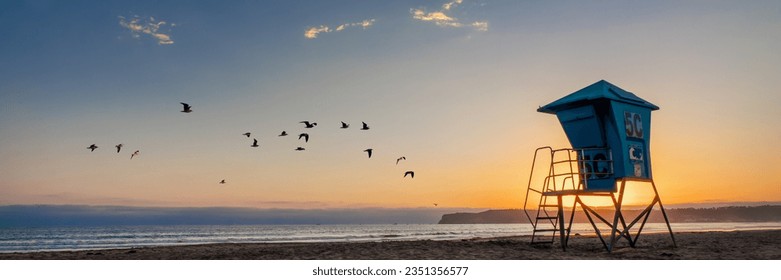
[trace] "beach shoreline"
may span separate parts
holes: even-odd
[[[619,241],[612,253],[606,252],[598,238],[592,235],[571,236],[567,251],[562,250],[557,240],[553,245],[529,245],[530,236],[518,236],[453,240],[382,241],[368,242],[269,243],[223,243],[192,245],[156,246],[115,249],[65,251],[51,251],[16,253],[0,253],[0,260],[352,260],[530,260],[591,259],[650,259],[669,260],[673,259],[710,260],[781,260],[781,230],[756,230],[752,231],[706,232],[684,232],[674,234],[678,247],[673,247],[669,233],[642,234],[633,249],[625,240]]]

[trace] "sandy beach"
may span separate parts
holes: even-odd
[[[149,247],[122,249],[20,253],[0,253],[0,259],[45,260],[253,260],[338,260],[350,259],[371,260],[525,260],[540,259],[546,260],[575,259],[678,259],[731,260],[756,259],[781,260],[781,230],[710,232],[676,233],[677,248],[673,247],[668,234],[643,234],[635,248],[629,247],[626,241],[620,242],[612,253],[606,252],[597,238],[593,236],[571,236],[568,250],[563,252],[556,242],[553,246],[529,245],[530,236],[440,241],[423,240],[417,241],[352,242],[316,243],[232,243],[193,245]]]

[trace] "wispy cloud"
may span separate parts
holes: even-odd
[[[477,30],[480,31],[488,31],[488,22],[486,21],[476,21],[472,23],[471,22],[471,26]]]
[[[451,15],[452,10],[464,2],[461,0],[453,0],[442,5],[441,9],[436,11],[428,12],[423,9],[411,9],[410,12],[413,18],[414,19],[427,22],[431,22],[442,27],[453,27],[457,28],[464,27],[471,27],[478,31],[488,31],[488,21],[477,21],[467,24],[463,23]]]
[[[355,27],[361,27],[364,29],[371,27],[374,23],[376,19],[369,19],[358,22],[347,23],[339,25],[334,28],[325,25],[321,25],[317,27],[311,27],[306,30],[304,34],[305,38],[312,39],[317,38],[320,33],[324,33],[337,32],[342,31],[348,28]]]
[[[312,39],[317,38],[318,34],[321,33],[325,32],[326,33],[331,32],[331,29],[327,26],[322,26],[322,25],[318,27],[312,27],[306,30],[304,36],[307,38]]]
[[[159,45],[169,45],[174,43],[169,34],[165,34],[160,29],[168,23],[162,20],[156,21],[154,17],[150,17],[147,19],[143,19],[137,16],[129,19],[119,15],[119,25],[129,30],[134,38],[140,38],[144,34],[150,36],[156,40]],[[175,24],[170,24],[171,28],[175,26]]]

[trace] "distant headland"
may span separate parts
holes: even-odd
[[[666,209],[670,222],[677,223],[714,222],[781,222],[781,205],[765,205],[761,206],[735,206],[704,208],[680,208]],[[492,224],[515,223],[529,223],[522,209],[506,209],[504,210],[489,210],[477,213],[455,213],[443,215],[438,224]],[[661,214],[657,207],[652,213],[649,218],[649,222],[664,222]],[[577,211],[575,217],[575,222],[588,222],[582,211]],[[608,207],[596,210],[601,214],[605,216],[612,216],[612,212]],[[624,214],[628,216],[636,216],[641,210],[623,210]]]

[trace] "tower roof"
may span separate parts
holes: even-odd
[[[536,111],[541,112],[554,114],[559,111],[588,104],[590,101],[600,99],[608,99],[648,108],[652,110],[658,110],[659,107],[641,98],[630,92],[624,90],[604,80],[601,80],[597,82],[544,106],[541,107]]]

